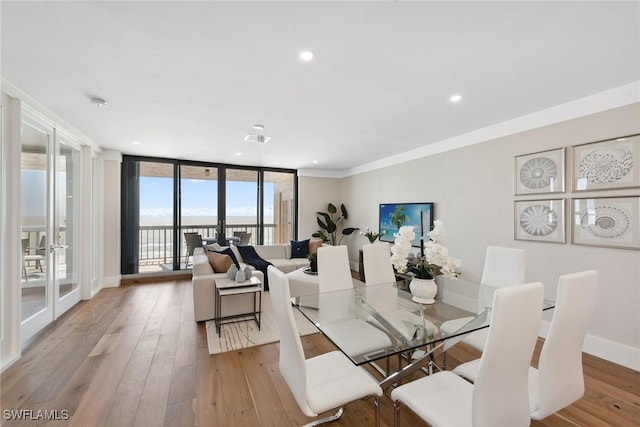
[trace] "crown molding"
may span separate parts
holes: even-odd
[[[35,118],[55,128],[67,137],[76,140],[79,144],[91,146],[94,151],[99,152],[103,149],[89,137],[85,134],[52,112],[46,107],[37,101],[26,92],[4,78],[0,76],[1,90],[10,96],[21,100],[23,109]]]
[[[417,159],[511,135],[597,113],[640,102],[640,80],[635,82],[575,100],[477,130],[440,141],[342,171],[334,172],[335,176],[347,177],[395,165]]]

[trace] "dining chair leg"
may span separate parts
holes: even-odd
[[[311,427],[320,425],[335,421],[339,419],[342,415],[344,412],[344,407],[340,407],[336,413],[330,416],[320,419],[318,419],[304,425],[303,427]]]
[[[393,423],[394,427],[399,427],[400,419],[398,418],[400,418],[399,414],[401,402],[398,400],[394,402],[394,410]]]
[[[380,401],[378,396],[376,396],[374,397],[375,417],[375,427],[380,427]]]

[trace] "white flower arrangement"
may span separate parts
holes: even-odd
[[[392,263],[398,272],[403,273],[408,272],[418,278],[423,279],[432,279],[438,272],[446,277],[455,279],[461,274],[459,270],[461,263],[459,259],[448,256],[448,250],[442,243],[446,236],[446,231],[442,221],[436,220],[434,223],[434,229],[428,233],[430,241],[426,243],[422,242],[424,246],[421,251],[423,253],[416,264],[408,265],[408,257],[410,253],[411,245],[411,241],[415,239],[415,233],[412,226],[402,226],[395,235],[394,244],[391,249],[392,253],[391,259]]]

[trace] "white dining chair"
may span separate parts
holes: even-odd
[[[390,248],[388,244],[384,243],[377,243],[373,244],[363,244],[363,258],[365,281],[366,285],[373,285],[386,283],[397,282],[391,261]]]
[[[353,282],[349,263],[347,246],[323,246],[318,248],[317,252],[318,272],[318,280],[320,292],[326,292],[345,289],[353,287]]]
[[[542,311],[543,295],[543,285],[537,282],[518,286],[502,288],[495,291],[491,316],[491,323],[484,352],[480,359],[477,381],[473,384],[450,371],[439,372],[398,387],[390,393],[394,404],[394,425],[398,426],[400,405],[405,405],[433,427],[473,426],[510,427],[528,426],[530,421],[527,380],[528,370],[538,334]]]
[[[582,347],[588,326],[595,307],[598,276],[597,271],[585,271],[561,276],[558,283],[554,313],[548,333],[542,348],[537,369],[529,367],[529,395],[531,418],[538,420],[543,419],[578,400],[584,395],[584,378],[582,366]],[[479,376],[479,367],[480,359],[459,365],[453,372],[473,381]]]
[[[382,394],[382,390],[375,380],[363,369],[354,365],[340,351],[333,351],[306,360],[292,310],[288,278],[284,273],[270,265],[267,272],[270,284],[270,293],[274,313],[280,333],[279,360],[279,369],[301,410],[306,416],[315,417],[324,412],[339,408],[337,413],[329,417],[318,420],[307,425],[316,425],[338,419],[343,413],[342,406],[353,401],[373,396],[375,409],[375,425],[379,427],[379,404],[378,399]]]
[[[324,326],[324,334],[339,348],[346,353],[352,355],[363,355],[390,347],[392,343],[388,335],[379,329],[359,318],[355,318],[353,312],[355,304],[353,299],[345,298],[338,301],[331,295],[326,293],[339,290],[352,289],[353,284],[346,246],[322,246],[318,250],[319,317]]]
[[[502,287],[523,284],[525,280],[525,251],[520,249],[492,246],[488,246],[486,250],[485,262],[478,294],[477,314],[481,313],[491,306],[495,290]],[[485,328],[465,335],[446,340],[443,345],[443,365],[446,366],[446,351],[460,341],[482,352],[489,330]],[[454,333],[475,317],[465,317],[444,322],[440,327],[441,332],[446,336]]]
[[[365,277],[365,284],[368,286],[396,282],[396,278],[391,260],[391,254],[389,245],[385,243],[363,244],[363,258]],[[384,315],[385,319],[399,332],[407,339],[411,339],[415,331],[415,325],[424,324],[427,334],[431,336],[438,332],[438,328],[431,322],[405,310],[395,310],[391,311],[385,311]],[[377,289],[374,291],[367,291],[368,299],[374,298],[391,300],[397,297],[397,290],[393,289]]]

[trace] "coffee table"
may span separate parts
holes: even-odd
[[[245,317],[249,320],[255,320],[260,331],[261,325],[262,286],[261,281],[253,275],[250,279],[243,282],[238,282],[228,278],[223,278],[215,279],[216,297],[214,320],[216,328],[216,332],[220,335],[222,325],[229,322],[224,320],[235,319]],[[226,316],[221,316],[222,310],[223,298],[227,296],[242,294],[253,294],[253,310],[249,312]],[[256,305],[256,298],[258,302]]]

